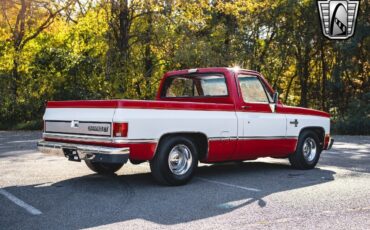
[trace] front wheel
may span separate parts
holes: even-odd
[[[319,139],[316,133],[312,131],[306,130],[308,131],[303,131],[299,137],[296,152],[288,157],[291,164],[294,168],[301,169],[311,169],[315,167],[319,160],[322,149],[321,148]]]
[[[88,160],[85,160],[86,165],[93,171],[100,174],[113,174],[121,168],[124,164],[122,163],[106,163],[96,162],[92,162]]]
[[[157,181],[162,184],[171,185],[181,185],[185,184],[192,178],[198,163],[198,155],[196,146],[190,138],[179,136],[167,138],[161,142],[159,147],[154,158],[150,162],[150,166],[152,174]]]

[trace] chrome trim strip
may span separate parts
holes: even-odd
[[[118,143],[122,144],[127,143],[156,143],[159,141],[156,139],[131,139],[115,138],[109,137],[93,136],[75,135],[65,134],[43,133],[43,138],[50,138],[57,139],[61,141],[69,141],[67,140],[74,141],[85,141],[89,142],[106,143]]]
[[[113,138],[107,136],[107,137],[98,136],[94,136],[76,135],[68,134],[54,133],[50,133],[44,132],[43,134],[43,138],[55,138],[63,140],[63,139],[78,140],[76,141],[80,140],[92,142],[101,142],[112,143],[113,139]]]
[[[115,143],[156,143],[159,141],[156,139],[116,139],[112,141]]]
[[[101,154],[116,155],[116,154],[125,155],[129,156],[130,152],[130,148],[128,147],[121,148],[107,147],[87,145],[74,144],[66,143],[53,142],[43,141],[39,141],[37,144],[38,149],[40,152],[53,155],[64,156],[64,152],[63,149],[76,149],[77,153],[82,160],[86,159],[88,157],[87,155]],[[90,160],[91,156],[89,156]]]

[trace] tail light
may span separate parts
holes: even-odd
[[[113,137],[127,137],[128,131],[128,123],[113,123]]]

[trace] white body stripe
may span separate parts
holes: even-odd
[[[159,139],[164,134],[178,132],[197,132],[206,134],[209,137],[218,137],[237,136],[237,120],[235,112],[219,111],[205,111],[183,110],[167,110],[145,109],[117,109],[113,119],[114,122],[129,122],[129,128],[128,139]]]
[[[330,130],[330,119],[325,117],[306,115],[285,114],[271,113],[263,113],[223,111],[174,110],[148,109],[127,109],[123,108],[113,109],[81,108],[47,108],[44,116],[44,120],[61,120],[70,121],[74,120],[81,121],[114,122],[128,122],[129,126],[128,139],[159,139],[163,134],[178,132],[195,132],[204,133],[208,138],[219,137],[275,137],[279,136],[297,137],[301,129],[307,127],[323,127],[327,135]],[[298,119],[298,126],[289,123],[293,120]]]
[[[43,119],[46,120],[60,120],[71,121],[73,120],[84,121],[109,122],[112,122],[115,110],[114,108],[105,109],[93,108],[47,108],[44,115]]]
[[[307,115],[288,114],[286,115],[287,119],[287,136],[298,136],[300,131],[304,128],[307,127],[322,127],[324,130],[326,135],[330,133],[330,118],[317,116]],[[294,124],[289,124],[297,118],[298,124],[296,128]]]
[[[244,112],[236,112],[239,120],[239,127],[238,127],[241,132],[243,137],[282,137],[286,136],[286,115],[277,113],[266,113]]]

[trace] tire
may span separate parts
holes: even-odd
[[[289,161],[293,168],[305,170],[309,169],[313,169],[316,165],[318,163],[320,156],[322,150],[319,139],[316,133],[312,131],[308,130],[302,132],[299,137],[297,147],[295,153],[289,156]]]
[[[153,177],[161,184],[166,185],[170,185],[175,186],[184,185],[192,179],[194,172],[197,167],[198,163],[198,152],[196,146],[191,139],[186,137],[180,136],[176,136],[174,137],[170,137],[163,140],[161,142],[154,157],[150,162],[150,166]]]
[[[89,168],[93,171],[99,174],[113,174],[121,168],[124,164],[118,163],[108,163],[92,162],[88,160],[85,161],[85,162],[88,167]]]
[[[134,160],[130,159],[130,163],[134,165],[138,165],[145,162],[147,161],[139,160]]]

